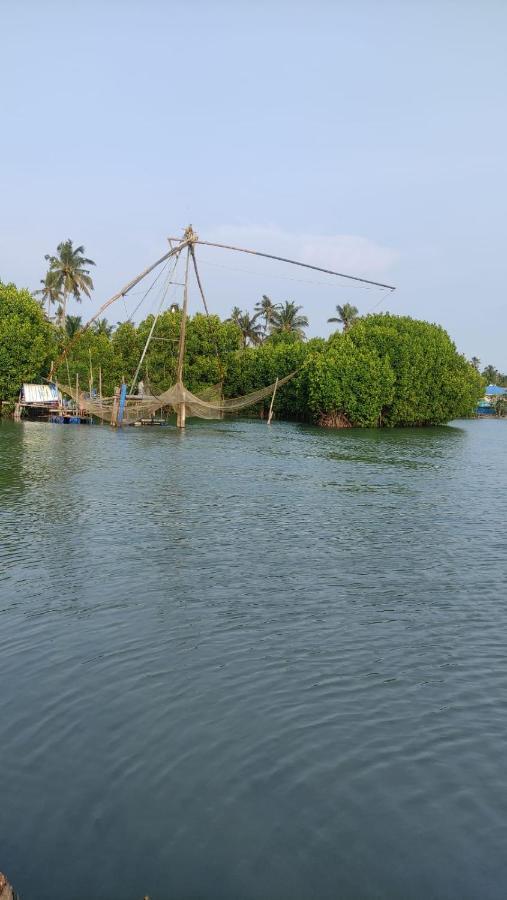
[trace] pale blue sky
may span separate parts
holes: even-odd
[[[440,322],[448,329],[462,351],[507,370],[507,225],[506,221],[507,99],[507,5],[506,0],[373,2],[179,2],[17,2],[1,0],[2,52],[0,56],[1,127],[0,158],[0,277],[34,289],[44,273],[44,255],[69,236],[97,261],[95,299],[82,305],[84,316],[165,249],[167,237],[191,222],[203,237],[218,237],[395,283],[399,290],[379,307]],[[318,277],[251,259],[207,251],[201,256],[212,309],[225,315],[233,304],[252,308],[261,293],[303,303],[314,333],[326,334],[335,303],[351,300],[365,313],[384,296]]]

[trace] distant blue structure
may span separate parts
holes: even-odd
[[[488,400],[482,400],[477,404],[476,411],[476,415],[481,417],[488,416],[496,416],[496,410],[495,406],[491,404]]]
[[[485,394],[487,396],[497,396],[507,394],[507,389],[493,384],[491,384],[486,387]]]
[[[127,392],[127,384],[123,383],[120,390],[119,407],[117,422],[118,426],[121,426],[123,418],[125,407]]]

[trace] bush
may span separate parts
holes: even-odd
[[[16,401],[23,382],[39,382],[48,375],[52,359],[56,358],[57,350],[56,331],[46,318],[40,305],[27,290],[17,288],[12,284],[4,284],[0,281],[0,399],[7,401],[12,405]]]

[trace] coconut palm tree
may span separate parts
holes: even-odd
[[[74,249],[72,240],[68,239],[57,246],[57,256],[47,254],[45,258],[49,263],[49,273],[53,273],[54,281],[62,294],[61,312],[59,318],[59,323],[62,327],[66,321],[67,300],[70,293],[77,301],[81,303],[82,293],[90,298],[94,286],[87,267],[95,265],[94,261],[84,256],[85,248],[81,245]]]
[[[51,318],[51,304],[60,304],[62,299],[62,295],[58,280],[57,273],[49,269],[44,279],[40,281],[43,287],[34,293],[41,296],[42,306],[47,301],[47,315],[50,320]]]
[[[96,321],[93,326],[93,330],[96,335],[104,335],[109,338],[114,330],[114,326],[110,324],[106,318],[103,318]]]
[[[307,317],[303,315],[298,315],[303,306],[296,306],[292,301],[285,301],[285,303],[280,305],[273,311],[270,327],[270,334],[285,332],[291,332],[297,334],[304,339],[304,329],[309,325]]]
[[[473,356],[470,361],[471,365],[478,371],[479,371],[480,361],[479,357]]]
[[[82,326],[82,320],[81,316],[75,316],[67,315],[65,322],[65,329],[67,336],[71,339],[78,333]]]
[[[359,311],[355,306],[349,303],[345,303],[343,306],[339,305],[336,305],[337,317],[332,317],[328,319],[328,323],[337,323],[343,325],[343,332],[347,332],[350,328],[357,320]]]
[[[255,308],[256,317],[260,317],[264,319],[264,329],[267,334],[270,325],[273,320],[274,315],[279,308],[279,304],[274,304],[270,298],[266,295],[263,295],[261,300],[257,302]]]
[[[243,315],[242,312],[238,306],[234,306],[231,312],[231,313],[230,317],[225,321],[232,322],[238,325],[240,317]]]
[[[242,334],[243,346],[245,348],[249,345],[257,345],[261,343],[263,337],[261,325],[257,323],[257,317],[255,316],[251,317],[249,313],[247,311],[241,312],[236,322]]]

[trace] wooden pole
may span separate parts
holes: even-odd
[[[76,374],[76,403],[77,413],[79,416],[80,412],[80,408],[79,391],[79,375],[77,371]]]
[[[14,896],[14,892],[11,886],[8,882],[6,877],[0,872],[0,900],[13,900]]]
[[[111,426],[116,428],[117,423],[119,404],[120,390],[119,386],[115,388],[111,417]]]
[[[173,248],[129,282],[118,292],[106,301],[93,316],[69,342],[56,361],[49,375],[49,381],[53,376],[53,371],[56,372],[59,367],[63,362],[72,346],[80,339],[83,334],[97,318],[99,318],[108,307],[117,300],[123,297],[145,277],[162,263],[183,249],[190,242],[188,238],[185,238],[179,242],[179,246]]]
[[[161,299],[149,333],[136,370],[130,388],[130,394],[133,394],[141,368],[150,344],[152,337],[166,297],[166,292],[165,289],[162,293]],[[178,258],[177,254],[174,265],[173,272],[176,266]],[[188,261],[187,263],[187,269],[188,267]]]
[[[92,396],[93,384],[93,372],[92,363],[91,352],[91,348],[89,348],[89,390],[90,400]]]
[[[268,417],[267,424],[270,425],[271,423],[273,411],[273,407],[277,389],[278,383],[278,376],[276,379],[271,401]]]
[[[98,373],[99,385],[99,397],[101,403],[102,401],[102,375],[101,366],[99,365]]]
[[[378,287],[392,291],[396,290],[395,286],[381,283],[364,278],[347,274],[324,268],[311,264],[250,249],[219,243],[201,240],[195,237],[191,243],[220,248],[262,257],[307,268],[316,271]],[[175,238],[168,238],[169,241],[178,240]]]
[[[185,273],[183,306],[180,329],[177,370],[177,385],[183,389],[183,376],[186,334],[186,325],[188,313],[188,279],[190,255],[190,248],[188,245],[187,250]],[[178,403],[177,418],[177,427],[181,428],[185,428],[186,412],[185,402]]]

